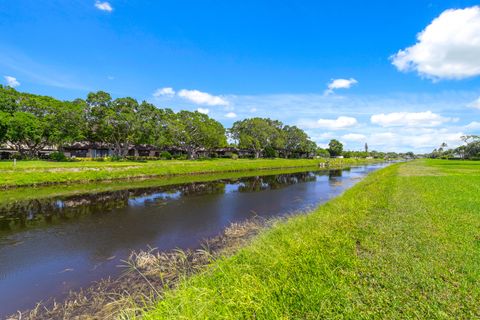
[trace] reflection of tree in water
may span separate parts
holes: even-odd
[[[174,194],[179,193],[179,196],[213,194],[223,194],[225,191],[225,182],[211,182],[209,183],[193,183],[189,184],[164,187],[124,190],[103,193],[72,196],[65,198],[56,198],[33,200],[9,203],[0,206],[0,231],[11,231],[33,227],[38,227],[65,222],[91,215],[97,214],[106,214],[117,208],[121,208],[129,206],[129,200],[131,199],[154,196],[154,200],[164,200],[168,198],[168,194]],[[144,200],[145,204],[149,200]]]
[[[303,182],[308,182],[315,181],[316,177],[315,173],[311,172],[304,172],[302,173],[288,174],[269,176],[258,176],[251,178],[245,179],[241,179],[241,184],[239,188],[239,192],[249,192],[260,191],[270,189],[274,190],[279,189],[286,186],[296,184]]]
[[[271,189],[276,189],[303,182],[315,181],[317,175],[311,171],[299,173],[265,176],[208,182],[201,182],[168,186],[125,190],[92,194],[88,194],[57,198],[51,198],[9,203],[0,206],[0,231],[10,232],[21,229],[39,227],[66,222],[92,215],[109,214],[113,209],[127,207],[133,203],[143,205],[158,205],[165,202],[169,199],[195,195],[220,194],[225,194],[226,184],[239,184],[239,192],[250,192]]]

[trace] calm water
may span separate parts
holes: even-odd
[[[197,248],[202,240],[216,235],[232,222],[245,220],[253,215],[268,217],[281,215],[311,208],[337,195],[357,182],[368,173],[386,165],[378,164],[349,169],[249,177],[238,179],[126,190],[77,196],[51,198],[6,204],[0,204],[0,318],[17,311],[33,307],[36,302],[52,297],[60,299],[70,291],[89,286],[92,282],[108,276],[117,276],[122,270],[117,267],[129,254],[131,250],[144,249],[149,245],[164,250],[176,248]]]

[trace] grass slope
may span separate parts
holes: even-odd
[[[471,319],[480,317],[480,186],[480,162],[442,161],[419,160],[412,162],[394,165],[374,173],[341,196],[320,207],[311,214],[294,217],[284,223],[279,223],[263,233],[251,244],[233,256],[217,260],[204,273],[181,281],[177,289],[168,291],[165,298],[141,319],[338,319],[405,319],[416,318],[439,319]]]
[[[0,161],[0,188],[24,186],[43,184],[81,182],[161,176],[229,172],[304,167],[318,167],[319,163],[326,160],[302,159],[260,159],[256,160],[244,159],[233,160],[229,159],[217,159],[213,160],[193,161],[185,161],[166,160],[139,162],[132,161],[118,162],[97,162],[93,161],[75,162],[24,161],[19,161],[14,168],[12,161]],[[372,162],[372,160],[352,159],[334,159],[330,160],[332,166],[352,165]]]

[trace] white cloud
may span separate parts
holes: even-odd
[[[362,134],[353,133],[349,133],[342,136],[342,139],[349,141],[364,141],[366,140],[366,136]]]
[[[471,122],[467,125],[464,127],[466,130],[480,130],[480,122],[474,121],[472,122]]]
[[[325,95],[331,94],[332,93],[337,89],[348,89],[353,85],[358,83],[357,79],[351,78],[349,79],[332,79],[332,80],[328,85],[326,92],[325,90]]]
[[[320,119],[316,121],[308,120],[300,120],[298,124],[300,127],[313,129],[315,128],[319,128],[333,130],[338,130],[347,128],[353,126],[357,124],[357,120],[352,117],[340,116],[336,119]]]
[[[228,106],[230,103],[223,98],[219,96],[215,96],[208,93],[203,92],[196,90],[189,90],[183,89],[178,92],[178,96],[179,96],[196,104],[214,106]]]
[[[452,121],[452,119],[443,117],[430,111],[423,112],[396,112],[385,114],[376,114],[372,115],[370,119],[373,124],[377,124],[384,127],[402,126],[413,127],[432,127],[440,125],[446,122]]]
[[[164,96],[171,97],[175,95],[175,91],[170,87],[163,87],[165,88],[160,88],[156,90],[153,94],[154,97],[157,98]]]
[[[95,7],[100,10],[103,11],[112,12],[113,10],[113,8],[109,2],[105,1],[106,2],[96,1],[95,3]]]
[[[200,113],[207,114],[211,111],[209,109],[205,108],[199,108],[196,110]]]
[[[13,88],[19,86],[20,84],[20,83],[15,77],[9,76],[4,76],[5,82],[6,80],[7,85]]]
[[[257,112],[257,108],[253,107],[251,108],[250,108],[249,112],[252,113],[253,113]]]
[[[420,132],[401,131],[397,132],[384,132],[373,134],[369,137],[368,142],[372,150],[375,149],[379,149],[387,151],[414,150],[426,152],[438,147],[441,143],[446,142],[451,147],[459,146],[462,142],[460,138],[465,133],[461,132],[454,132],[443,129],[428,129],[426,130],[420,130]]]
[[[480,96],[479,98],[469,104],[468,106],[472,108],[479,109],[480,111]]]
[[[237,114],[233,112],[230,112],[226,114],[225,117],[230,118],[236,118],[237,116]]]
[[[471,8],[459,9],[452,9],[444,11],[441,15],[432,21],[422,32],[417,35],[417,44],[400,51],[391,57],[392,63],[401,71],[416,71],[421,75],[435,80],[442,79],[460,79],[480,75],[480,6],[469,7]]]

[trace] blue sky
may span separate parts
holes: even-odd
[[[338,137],[350,149],[361,149],[366,141],[373,150],[429,151],[445,141],[452,146],[458,145],[461,134],[480,134],[480,58],[480,10],[474,1],[255,1],[138,1],[116,0],[107,1],[73,0],[42,1],[4,0],[0,4],[0,75],[4,84],[8,83],[20,90],[69,99],[86,96],[89,91],[106,90],[115,97],[129,96],[150,101],[158,106],[207,112],[228,127],[236,120],[254,116],[270,117],[304,128],[321,146]]]

